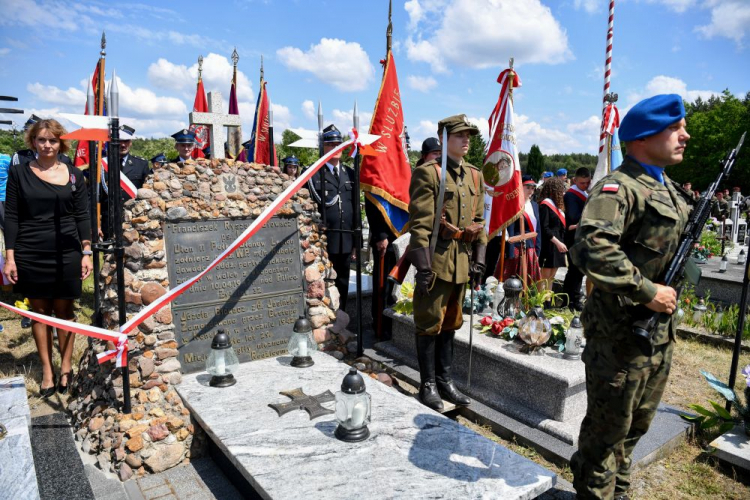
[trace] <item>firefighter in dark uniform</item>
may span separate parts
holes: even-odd
[[[328,258],[332,265],[336,275],[335,284],[340,296],[339,308],[345,311],[347,302],[351,261],[354,248],[354,236],[352,231],[355,227],[356,202],[354,196],[355,172],[341,163],[342,152],[335,155],[321,168],[325,179],[325,194],[322,198],[321,179],[320,173],[316,173],[309,181],[308,185],[311,195],[317,204],[321,213],[325,211],[327,246]],[[323,129],[323,149],[326,154],[342,143],[342,134],[333,124]]]
[[[23,149],[16,152],[13,156],[11,161],[11,165],[20,165],[36,159],[37,153],[31,149]],[[33,125],[42,119],[37,116],[33,113],[24,125],[24,131],[28,130]],[[70,167],[74,166],[72,161],[67,155],[60,153],[58,156],[58,160]]]
[[[121,174],[127,177],[138,190],[142,187],[147,176],[152,173],[147,159],[129,154],[135,130],[127,125],[120,126],[120,142]],[[101,186],[100,196],[101,212],[101,231],[105,239],[109,239],[110,235],[109,230],[109,213],[108,192],[112,187],[103,182]],[[131,199],[125,191],[121,189],[122,204]],[[107,181],[105,175],[103,180]]]

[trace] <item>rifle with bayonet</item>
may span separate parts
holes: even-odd
[[[717,178],[702,195],[699,199],[687,223],[677,251],[670,263],[664,276],[663,285],[675,287],[678,299],[682,290],[685,278],[696,286],[700,278],[701,271],[690,257],[696,242],[700,241],[701,233],[709,217],[713,203],[712,199],[719,186],[729,175],[735,163],[736,158],[743,144],[746,132],[742,136],[736,148],[732,149],[722,162],[722,168]],[[634,322],[633,327],[633,333],[636,343],[644,354],[650,356],[653,352],[653,337],[654,333],[663,313],[657,313],[649,311],[644,319]]]

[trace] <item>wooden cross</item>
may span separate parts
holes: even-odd
[[[223,106],[221,93],[217,91],[208,93],[208,100],[209,112],[190,112],[189,117],[190,125],[204,125],[209,126],[211,151],[210,156],[213,159],[221,159],[225,158],[225,150],[224,145],[227,139],[225,127],[241,127],[241,120],[239,115],[233,115],[222,113]]]

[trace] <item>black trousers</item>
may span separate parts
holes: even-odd
[[[351,257],[351,253],[341,254],[329,254],[329,259],[337,276],[334,282],[340,296],[340,302],[339,309],[345,312],[347,303],[348,295]]]
[[[569,304],[577,304],[582,300],[583,296],[581,289],[584,275],[578,267],[573,264],[570,258],[568,258],[567,274],[566,274],[563,285],[563,292],[568,295]]]
[[[381,270],[381,262],[380,255],[374,245],[372,248],[374,253],[372,306],[371,308],[373,328],[378,335],[378,319],[380,319],[381,337],[387,339],[391,339],[391,319],[383,314],[383,310],[393,305],[395,301],[392,296],[392,284],[388,279],[388,274],[395,265],[396,261],[395,252],[392,245],[389,244],[385,253]],[[380,282],[381,272],[383,279],[383,287],[380,286]]]

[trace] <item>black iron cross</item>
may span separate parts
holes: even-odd
[[[295,410],[304,410],[308,412],[311,420],[324,415],[334,413],[334,410],[324,408],[321,403],[334,401],[336,396],[328,390],[316,396],[309,396],[304,393],[301,388],[288,391],[281,391],[280,394],[290,397],[292,401],[285,403],[277,403],[267,405],[276,410],[280,417],[289,412]]]

